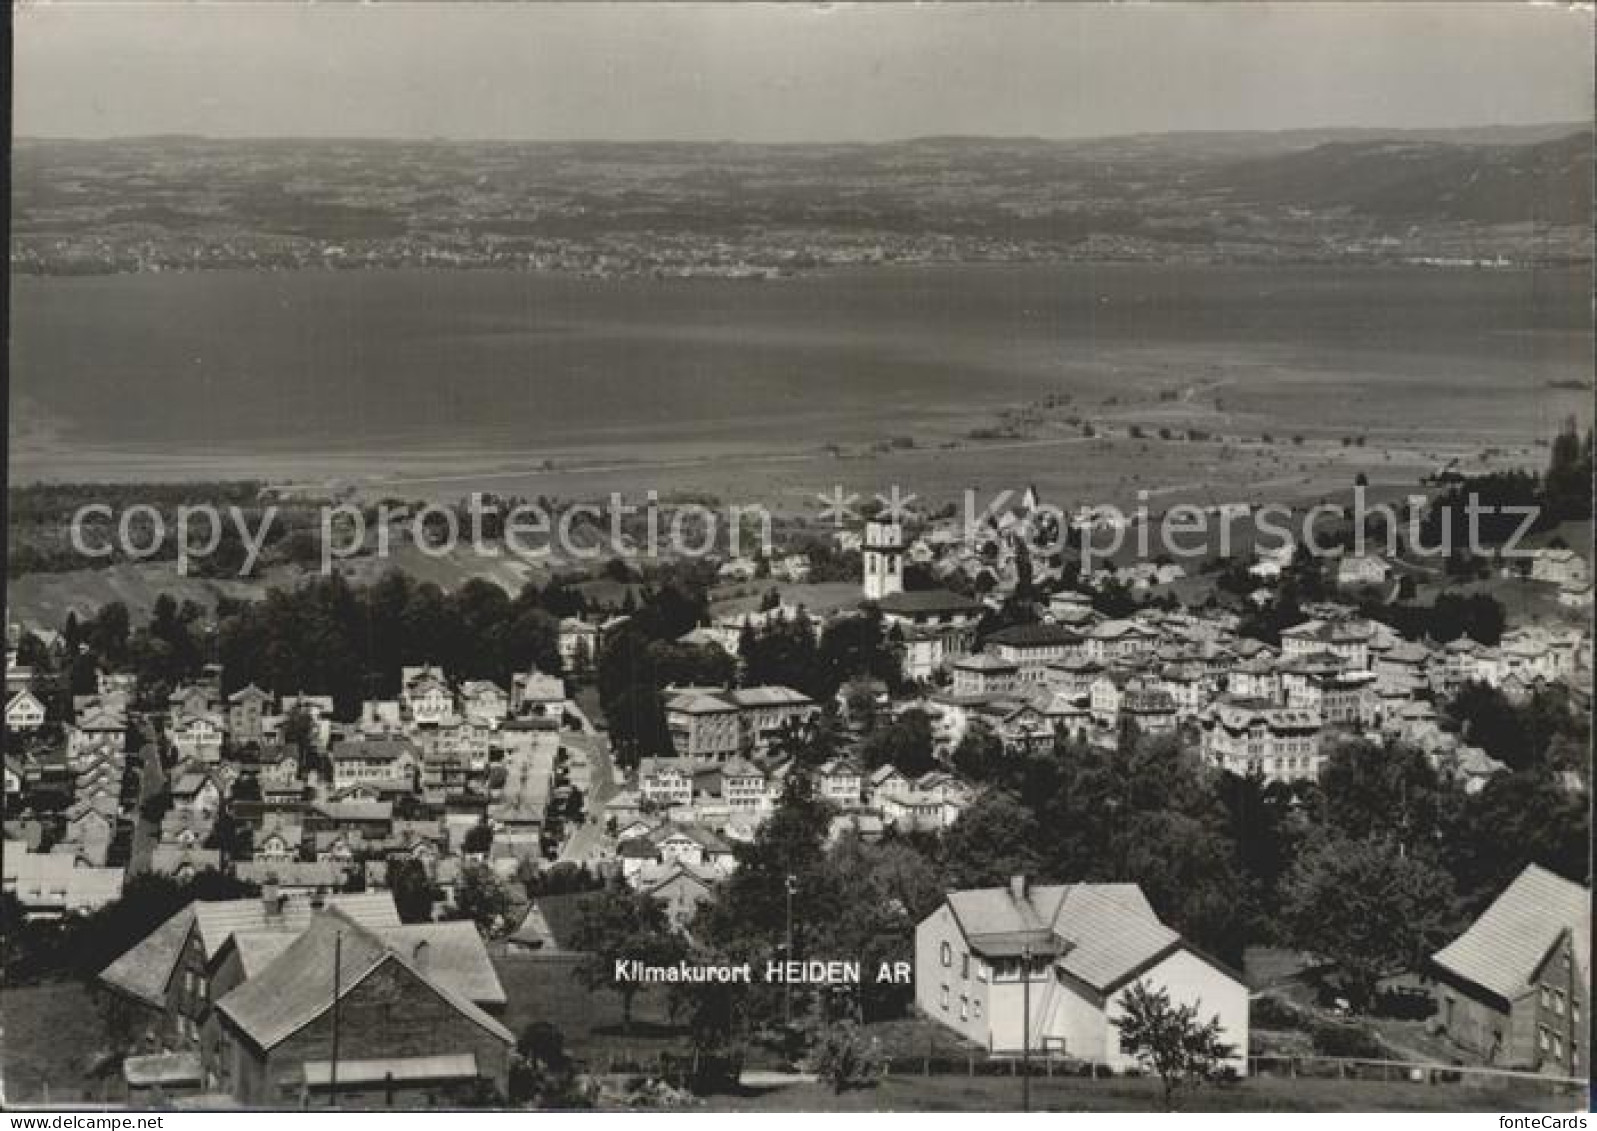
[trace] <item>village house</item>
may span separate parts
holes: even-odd
[[[123,883],[123,868],[86,865],[73,853],[43,853],[30,851],[23,843],[7,840],[0,855],[0,866],[4,892],[15,897],[28,920],[53,919],[90,912],[120,897]]]
[[[1013,1054],[1024,1047],[1124,1070],[1137,1062],[1123,1047],[1114,1020],[1123,1013],[1124,993],[1137,982],[1166,991],[1174,1003],[1194,1005],[1203,1020],[1218,1016],[1223,1039],[1234,1051],[1231,1068],[1246,1073],[1248,1042],[1248,991],[1240,976],[1194,949],[1155,916],[1138,886],[1131,884],[1079,884],[1036,886],[1017,876],[1008,887],[950,892],[941,906],[918,925],[915,940],[915,1002],[923,1014],[984,1049]],[[1023,997],[1029,981],[1031,1031],[1022,1034]]]
[[[689,823],[683,824],[668,822],[641,835],[622,838],[617,847],[617,854],[621,861],[623,876],[634,885],[650,864],[687,866],[698,873],[723,877],[735,867],[731,847],[720,837],[701,825]]]
[[[1588,1071],[1591,900],[1589,890],[1534,864],[1528,866],[1461,936],[1435,955],[1430,963],[1439,1020],[1446,1037],[1495,1066],[1547,1072],[1567,1077],[1585,1077]]]
[[[549,718],[557,722],[562,718],[568,697],[564,682],[557,676],[542,673],[535,665],[528,672],[513,675],[508,712],[516,718]]]
[[[1029,701],[1001,715],[993,728],[1006,748],[1037,752],[1050,748],[1061,727],[1067,736],[1073,736],[1091,724],[1092,717],[1084,696],[1076,696],[1059,689],[1045,688],[1036,693]]]
[[[952,674],[952,691],[957,697],[1008,695],[1015,690],[1020,679],[1020,670],[1017,664],[987,651],[957,659],[950,665]]]
[[[599,628],[594,625],[575,617],[566,617],[560,621],[558,629],[558,650],[564,669],[571,672],[579,672],[595,663],[599,653]]]
[[[1533,580],[1547,582],[1556,586],[1586,584],[1588,580],[1588,569],[1585,560],[1573,550],[1566,548],[1545,548],[1537,551],[1532,559],[1530,576]]]
[[[42,727],[46,720],[46,710],[44,705],[29,688],[24,687],[9,696],[5,710],[5,725],[8,732],[15,733],[29,733]]]
[[[304,837],[303,826],[285,820],[280,816],[274,815],[262,824],[253,836],[253,859],[260,864],[282,863],[299,860]]]
[[[509,697],[503,689],[490,680],[471,680],[463,683],[460,688],[464,715],[468,721],[494,726],[504,721],[509,713]]]
[[[1060,624],[1039,623],[1011,626],[990,634],[985,641],[984,650],[1017,666],[1020,680],[1030,683],[1045,683],[1048,665],[1082,654],[1084,637],[1079,633]]]
[[[1282,655],[1287,660],[1321,654],[1330,654],[1345,668],[1360,671],[1369,669],[1371,633],[1368,621],[1328,621],[1312,619],[1281,631]]]
[[[1385,586],[1391,574],[1390,564],[1378,554],[1348,554],[1338,559],[1335,575],[1335,584],[1340,588],[1357,588],[1365,586]]]
[[[1106,664],[1117,660],[1130,659],[1152,650],[1158,643],[1158,635],[1156,631],[1134,620],[1120,619],[1103,621],[1092,626],[1087,632],[1084,643],[1084,659]]]
[[[60,840],[55,847],[57,851],[67,851],[87,865],[98,867],[106,865],[110,855],[110,848],[117,835],[120,806],[116,798],[102,795],[75,801],[63,814],[64,830]]]
[[[127,719],[123,708],[118,704],[97,703],[86,711],[80,710],[68,733],[67,755],[69,763],[76,766],[93,757],[96,753],[106,750],[123,750],[127,733]],[[217,735],[216,750],[220,749],[220,736]]]
[[[1320,744],[1323,722],[1314,711],[1276,705],[1268,701],[1225,696],[1214,701],[1201,717],[1203,754],[1220,769],[1242,776],[1259,775],[1267,781],[1286,782],[1317,779],[1323,761]]]
[[[211,961],[235,932],[278,932],[292,939],[308,924],[314,909],[312,898],[284,896],[269,885],[259,897],[222,901],[196,901],[183,908],[126,951],[99,974],[99,983],[142,1011],[143,1027],[157,1046],[174,1051],[198,1048],[202,1023],[210,1016],[213,999],[210,985]],[[378,926],[399,926],[393,899],[387,892],[329,896],[326,903],[339,906],[356,919]]]
[[[902,641],[902,668],[907,679],[928,681],[951,660],[970,652],[974,639],[976,623],[985,607],[980,603],[946,590],[915,590],[888,594],[878,601],[885,628]]]
[[[684,757],[723,760],[739,753],[762,753],[786,727],[812,719],[820,709],[809,697],[786,687],[765,686],[724,690],[712,688],[667,688],[666,719],[677,754]]]
[[[174,716],[168,728],[167,735],[180,760],[191,760],[214,764],[220,762],[225,735],[223,718],[219,713],[207,712]]]
[[[681,756],[699,758],[728,758],[739,751],[742,737],[738,707],[718,694],[694,691],[670,696],[666,703],[666,722],[675,749]]]
[[[417,750],[409,738],[399,738],[336,741],[329,754],[333,772],[333,784],[336,789],[368,782],[413,781],[422,763]]]
[[[428,728],[451,725],[455,720],[455,696],[442,669],[431,665],[402,667],[399,696],[405,717],[415,726]]]
[[[423,936],[412,943],[375,930],[334,908],[316,914],[298,936],[261,970],[219,998],[215,1006],[217,1037],[208,1065],[218,1088],[248,1106],[338,1105],[359,1108],[459,1103],[481,1082],[506,1095],[513,1036],[497,1019],[448,983],[437,968],[446,949]],[[328,1057],[335,1005],[339,1027],[339,1059],[335,1067]]]
[[[816,778],[817,791],[824,800],[841,808],[853,808],[861,803],[864,783],[864,779],[859,767],[847,759],[837,758],[825,762],[819,769]]]
[[[662,758],[646,757],[641,759],[638,771],[638,791],[640,802],[659,808],[671,808],[691,805],[694,798],[695,773],[708,767],[692,758]]]
[[[229,740],[236,746],[264,742],[263,721],[271,713],[273,697],[252,683],[233,693],[227,699],[227,732]]]
[[[1335,659],[1325,654],[1307,654],[1286,660],[1278,667],[1284,701],[1290,707],[1316,712],[1327,725],[1359,726],[1377,722],[1380,700],[1376,690],[1374,673],[1361,670],[1343,670]]]
[[[708,901],[720,876],[682,863],[671,863],[654,870],[647,870],[639,873],[633,885],[664,907],[668,921],[678,930],[686,930],[701,906]]]
[[[1179,720],[1179,711],[1174,697],[1164,687],[1135,682],[1124,689],[1120,699],[1116,725],[1133,725],[1142,734],[1149,735],[1170,733],[1176,730]]]
[[[722,802],[734,813],[753,814],[764,814],[770,807],[771,799],[768,793],[766,775],[759,767],[740,757],[734,757],[721,765],[719,769]]]

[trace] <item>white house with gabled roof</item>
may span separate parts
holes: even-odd
[[[1248,991],[1238,974],[1197,950],[1157,918],[1138,885],[1081,883],[1035,886],[1018,876],[1006,887],[949,892],[942,905],[917,926],[915,942],[916,1004],[925,1015],[976,1044],[997,1052],[1017,1053],[1024,1047],[1125,1070],[1137,1062],[1122,1047],[1114,1020],[1122,1014],[1125,993],[1138,982],[1167,992],[1175,1004],[1193,1004],[1202,1020],[1219,1017],[1223,1039],[1235,1052],[1229,1063],[1238,1073],[1246,1073],[1249,1026]],[[1028,980],[1030,1032],[1023,1027]]]

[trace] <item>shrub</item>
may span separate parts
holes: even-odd
[[[1381,1059],[1387,1055],[1387,1050],[1373,1032],[1358,1024],[1323,1021],[1315,1023],[1310,1031],[1315,1051],[1321,1055],[1337,1057]]]
[[[812,1070],[839,1095],[848,1088],[874,1086],[883,1071],[882,1057],[876,1042],[866,1036],[855,1022],[845,1021],[832,1026],[822,1032],[810,1055]]]

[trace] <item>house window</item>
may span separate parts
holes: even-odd
[[[941,944],[940,953],[941,965],[946,968],[952,966],[952,949],[949,942],[945,941]]]
[[[1551,1007],[1552,1001],[1552,997],[1551,992],[1547,986],[1544,985],[1540,987],[1540,1003],[1542,1008],[1546,1009]]]
[[[945,984],[940,987],[940,1007],[946,1011],[949,1007],[949,987]],[[1545,1039],[1545,1030],[1543,1030],[1544,1036]]]
[[[982,1003],[979,998],[974,1000],[973,1004],[974,1012],[974,1017],[979,1020],[982,1016]]]
[[[1566,1008],[1566,998],[1563,991],[1555,991],[1553,997],[1553,1008],[1555,1013],[1560,1016],[1564,1015]]]
[[[961,956],[961,976],[963,980],[968,980],[970,976],[970,956],[968,952],[964,952]]]
[[[978,959],[976,964],[977,970],[977,979],[984,983],[988,981],[990,972],[987,964],[983,961]]]
[[[1563,1057],[1563,1041],[1561,1036],[1555,1034],[1552,1038],[1553,1052],[1554,1058],[1561,1061]]]
[[[959,1014],[962,1021],[969,1019],[969,1003],[967,995],[960,995],[960,1007]]]
[[[1544,1052],[1550,1048],[1550,1031],[1544,1026],[1538,1026],[1539,1040],[1539,1046]]]

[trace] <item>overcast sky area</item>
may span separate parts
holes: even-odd
[[[870,141],[937,134],[1031,135],[1062,138],[1162,131],[1279,129],[1314,126],[1438,127],[1590,120],[1593,97],[1593,15],[1590,6],[1464,3],[1197,5],[683,5],[507,6],[110,3],[34,4],[15,10],[14,128],[19,136],[94,137],[167,133],[243,136],[798,141]]]

